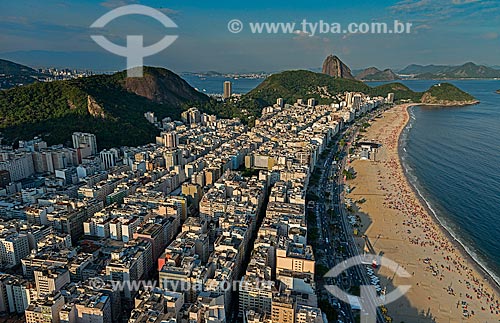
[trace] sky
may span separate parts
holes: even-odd
[[[106,51],[89,37],[98,34],[121,46],[125,46],[127,35],[144,35],[145,45],[154,44],[166,35],[178,35],[177,40],[166,49],[145,59],[145,65],[160,66],[179,72],[217,71],[222,72],[273,72],[291,69],[318,69],[327,55],[336,54],[352,69],[371,67],[399,69],[411,64],[459,65],[470,61],[491,66],[500,66],[500,0],[315,0],[303,1],[281,0],[221,1],[201,0],[101,0],[72,1],[54,0],[2,0],[0,4],[0,58],[9,59],[34,67],[62,67],[108,71],[126,69],[126,59]],[[300,24],[304,19],[312,23],[320,22],[337,23],[344,27],[351,23],[386,22],[391,28],[394,20],[413,24],[410,34],[341,34],[304,32]],[[91,24],[101,16],[113,9],[129,4],[140,4],[157,9],[174,21],[178,28],[167,28],[151,17],[136,15],[121,16],[100,29],[89,28]],[[251,32],[249,23],[296,23],[293,32],[273,34],[256,34]],[[230,33],[227,22],[238,18],[244,25],[241,33]]]

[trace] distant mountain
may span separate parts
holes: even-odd
[[[400,75],[414,75],[428,73],[437,73],[446,69],[450,67],[451,66],[437,65],[425,65],[427,66],[412,64],[401,70],[399,72]]]
[[[443,85],[440,89],[447,89],[443,92],[433,88],[425,92],[414,92],[406,86],[400,83],[390,83],[375,87],[371,87],[361,81],[355,80],[336,78],[323,74],[300,70],[298,71],[289,71],[276,74],[269,77],[256,88],[242,97],[243,107],[253,106],[257,109],[274,104],[278,98],[283,98],[286,103],[293,103],[300,98],[306,100],[310,98],[314,98],[321,104],[328,104],[338,102],[344,92],[361,92],[373,96],[381,96],[385,97],[389,93],[394,93],[397,101],[404,100],[414,102],[423,102],[427,103],[438,102],[442,102],[443,105],[464,104],[464,102],[474,103],[475,99],[454,86],[450,84]]]
[[[381,72],[382,71],[375,67],[369,67],[356,73],[356,79],[361,80],[363,80],[365,77],[376,74]]]
[[[400,80],[400,77],[396,74],[390,69],[385,69],[387,70],[382,71],[374,67],[370,67],[362,71],[358,74],[356,75],[356,79],[366,81],[391,81]]]
[[[120,72],[113,75],[100,75],[67,81],[41,82],[26,86],[0,91],[0,131],[7,141],[12,142],[22,139],[29,139],[41,134],[50,144],[65,143],[70,140],[72,132],[83,131],[96,134],[99,148],[127,145],[134,146],[152,142],[158,130],[144,118],[144,112],[153,111],[159,119],[168,116],[176,119],[180,119],[180,113],[191,104],[208,102],[209,98],[195,90],[173,72],[161,68],[145,67],[143,78],[126,78],[126,72]]]
[[[470,62],[460,66],[433,66],[435,65],[425,66],[412,65],[399,72],[400,74],[407,75],[414,75],[414,78],[419,79],[485,79],[500,78],[500,70],[495,69],[482,65],[477,65],[471,62]]]
[[[342,62],[337,56],[331,55],[324,60],[322,69],[322,73],[334,77],[339,78],[354,79],[354,78],[349,67]]]
[[[22,65],[6,60],[0,59],[0,89],[6,89],[11,88],[17,86],[31,84],[40,80],[46,79],[47,75],[41,73],[29,67]]]

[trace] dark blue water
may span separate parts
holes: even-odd
[[[258,79],[238,78],[238,79],[219,77],[199,77],[195,75],[182,75],[183,79],[199,91],[206,94],[223,94],[223,85],[226,80],[232,82],[232,87],[233,93],[238,94],[244,94],[250,91],[259,85],[264,79]]]
[[[479,99],[481,104],[474,106],[455,108],[431,108],[415,107],[411,109],[411,121],[403,136],[405,151],[402,157],[411,179],[441,221],[478,261],[497,277],[500,277],[500,100],[500,95],[494,92],[500,88],[500,81],[452,81],[455,85]],[[408,81],[403,83],[415,90],[422,91],[439,82],[435,81]]]

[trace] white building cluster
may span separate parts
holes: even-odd
[[[308,240],[305,206],[309,179],[320,156],[347,122],[383,103],[381,98],[369,98],[357,93],[346,93],[346,100],[334,105],[320,105],[313,98],[290,105],[279,99],[276,105],[266,108],[250,130],[237,119],[218,119],[192,108],[182,113],[182,121],[158,120],[152,112],[144,116],[162,131],[155,142],[145,146],[113,148],[98,152],[95,135],[76,132],[72,138],[73,147],[49,146],[39,138],[21,143],[18,149],[4,147],[0,152],[0,255],[2,271],[10,272],[0,275],[0,313],[25,313],[26,322],[105,323],[126,319],[131,323],[148,322],[224,323],[239,319],[248,322],[325,322],[326,317],[318,307],[315,280],[315,257]]]

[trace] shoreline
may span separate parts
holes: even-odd
[[[403,160],[405,148],[404,137],[409,127],[413,125],[409,109],[423,104],[417,103],[399,104],[384,112],[381,119],[374,122],[362,136],[378,142],[382,145],[367,162],[356,157],[350,162],[357,176],[347,184],[352,188],[346,197],[353,201],[363,200],[361,204],[356,203],[355,215],[361,219],[361,233],[366,241],[359,241],[366,252],[381,254],[397,263],[412,276],[406,278],[398,277],[389,269],[381,267],[377,272],[381,281],[380,286],[385,286],[389,292],[402,285],[412,286],[405,296],[388,305],[389,314],[395,322],[422,323],[461,322],[466,319],[475,322],[497,322],[500,312],[500,289],[494,276],[470,253],[453,232],[446,227],[425,197],[419,190],[418,180],[414,182],[412,174]]]
[[[443,104],[435,103],[428,103],[410,104],[410,107],[418,106],[422,107],[433,108],[444,108],[463,107],[477,105],[481,103],[478,99],[473,101],[464,102],[446,103],[441,103]]]
[[[482,264],[479,260],[475,259],[474,257],[452,230],[446,227],[432,208],[431,203],[427,201],[416,185],[409,180],[407,169],[404,167],[405,163],[402,158],[404,145],[402,145],[402,136],[407,129],[410,121],[410,114],[409,109],[416,107],[426,106],[419,104],[409,104],[404,108],[406,115],[406,121],[399,134],[397,142],[397,148],[399,161],[403,169],[403,173],[405,177],[406,181],[416,197],[425,209],[431,216],[435,223],[446,237],[464,257],[464,259],[472,265],[476,271],[482,275],[496,292],[500,295],[500,283],[494,275],[494,274],[490,272],[486,265]]]

